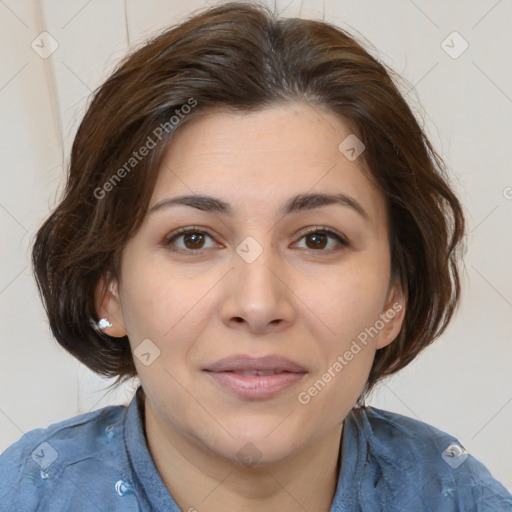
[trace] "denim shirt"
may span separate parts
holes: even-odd
[[[133,512],[138,511],[181,512],[159,475],[146,444],[143,413],[136,404],[141,390],[140,386],[129,406],[111,406],[26,433],[0,456],[0,508],[1,512],[70,511]],[[363,407],[351,411],[345,420],[342,437],[342,462],[337,487],[330,512],[421,511],[473,511],[512,512],[512,496],[479,461],[467,453],[453,437],[422,422],[372,407]],[[208,511],[208,506],[191,504],[185,511]]]

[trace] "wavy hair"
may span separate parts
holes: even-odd
[[[367,393],[378,380],[403,368],[444,331],[459,302],[460,288],[458,248],[464,234],[464,219],[461,206],[450,186],[443,161],[432,146],[395,83],[391,72],[344,30],[325,22],[275,16],[267,7],[244,3],[230,3],[196,13],[179,25],[170,28],[129,54],[94,94],[74,139],[63,198],[36,234],[32,258],[37,283],[54,337],[62,346],[92,370],[106,377],[117,377],[116,384],[137,374],[127,338],[112,338],[94,328],[90,321],[98,321],[93,293],[102,275],[118,275],[119,257],[127,241],[135,233],[145,216],[164,151],[178,128],[203,113],[219,108],[242,112],[254,111],[289,102],[303,102],[324,107],[345,121],[366,147],[362,157],[373,181],[386,198],[389,213],[392,279],[398,279],[406,296],[406,312],[401,330],[395,342],[377,351],[363,395]],[[135,166],[134,150],[149,146],[148,137],[159,140]],[[181,118],[173,125],[173,115]],[[184,118],[178,113],[190,111]],[[122,174],[122,180],[111,181]]]

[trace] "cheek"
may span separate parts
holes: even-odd
[[[318,362],[314,372],[301,388],[298,398],[299,403],[307,407],[304,411],[313,417],[328,417],[341,422],[356,401],[364,387],[375,355],[375,345],[379,335],[371,330],[379,318],[387,287],[368,274],[364,277],[356,274],[347,274],[337,280],[333,279],[314,295],[309,293],[310,300],[322,321],[313,324],[319,327],[311,329],[312,338],[317,341],[311,347],[312,355],[310,360]]]
[[[164,370],[165,368],[182,381],[186,380],[187,369],[184,362],[189,360],[191,351],[207,327],[206,325],[215,311],[212,301],[216,295],[215,286],[219,279],[218,275],[207,272],[193,279],[183,275],[178,268],[165,271],[155,263],[147,262],[143,265],[131,266],[126,265],[124,285],[122,292],[123,314],[138,374],[143,379],[173,381]],[[158,355],[154,365],[146,367],[137,358],[139,344],[148,338],[159,350],[154,349]]]
[[[312,283],[307,283],[302,292],[303,296],[308,298],[305,304],[320,317],[322,330],[327,337],[330,347],[341,349],[348,343],[366,329],[374,325],[378,319],[385,301],[388,284],[388,274],[386,264],[361,264],[348,267],[340,268],[338,272],[331,272],[328,279],[322,280],[321,285],[311,286]]]
[[[200,301],[206,290],[207,280],[201,279],[191,280],[183,276],[179,268],[170,270],[154,259],[147,259],[136,265],[132,265],[128,258],[123,268],[124,276],[121,298],[125,324],[129,334],[146,337],[154,336],[160,339],[168,336],[180,325],[181,321],[188,322],[189,318],[194,316],[194,308]]]
[[[306,386],[302,387],[303,394],[301,403],[310,403],[310,410],[320,414],[327,413],[334,408],[343,417],[347,407],[355,403],[365,385],[375,354],[375,346],[380,334],[374,328],[379,319],[386,296],[388,281],[386,264],[361,264],[343,268],[337,273],[333,272],[315,291],[312,287],[303,289],[304,296],[308,296],[308,305],[322,321],[309,324],[319,327],[311,329],[312,338],[316,340],[313,350],[317,353],[311,358],[320,362]]]

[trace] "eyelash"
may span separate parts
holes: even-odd
[[[299,240],[299,241],[311,234],[323,234],[328,236],[337,240],[342,247],[348,247],[349,245],[348,241],[340,234],[327,227],[319,226],[314,226],[303,232]],[[207,231],[193,225],[192,227],[182,228],[170,234],[164,239],[163,244],[165,247],[169,248],[173,242],[181,236],[192,233],[206,235],[213,239],[214,237]],[[190,249],[183,249],[169,249],[175,252],[181,252],[194,253],[200,255],[209,249],[200,249],[196,250]],[[330,253],[339,249],[329,249],[325,250],[321,249],[304,249],[314,252],[323,253]]]

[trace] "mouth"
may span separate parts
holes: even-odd
[[[238,375],[243,375],[248,376],[255,375],[264,376],[271,375],[275,375],[283,373],[291,373],[284,370],[246,370],[244,371],[226,371],[226,373],[232,373]]]
[[[257,358],[242,354],[222,359],[214,363],[203,370],[215,384],[219,386],[225,392],[243,399],[265,399],[270,398],[297,384],[307,373],[306,369],[289,359],[276,355]]]
[[[306,373],[306,369],[297,363],[285,357],[277,355],[270,355],[262,357],[254,357],[247,354],[237,354],[219,360],[211,364],[203,370],[216,373],[221,372],[232,372],[236,373],[251,372],[268,372],[281,373],[285,372],[292,373]]]

